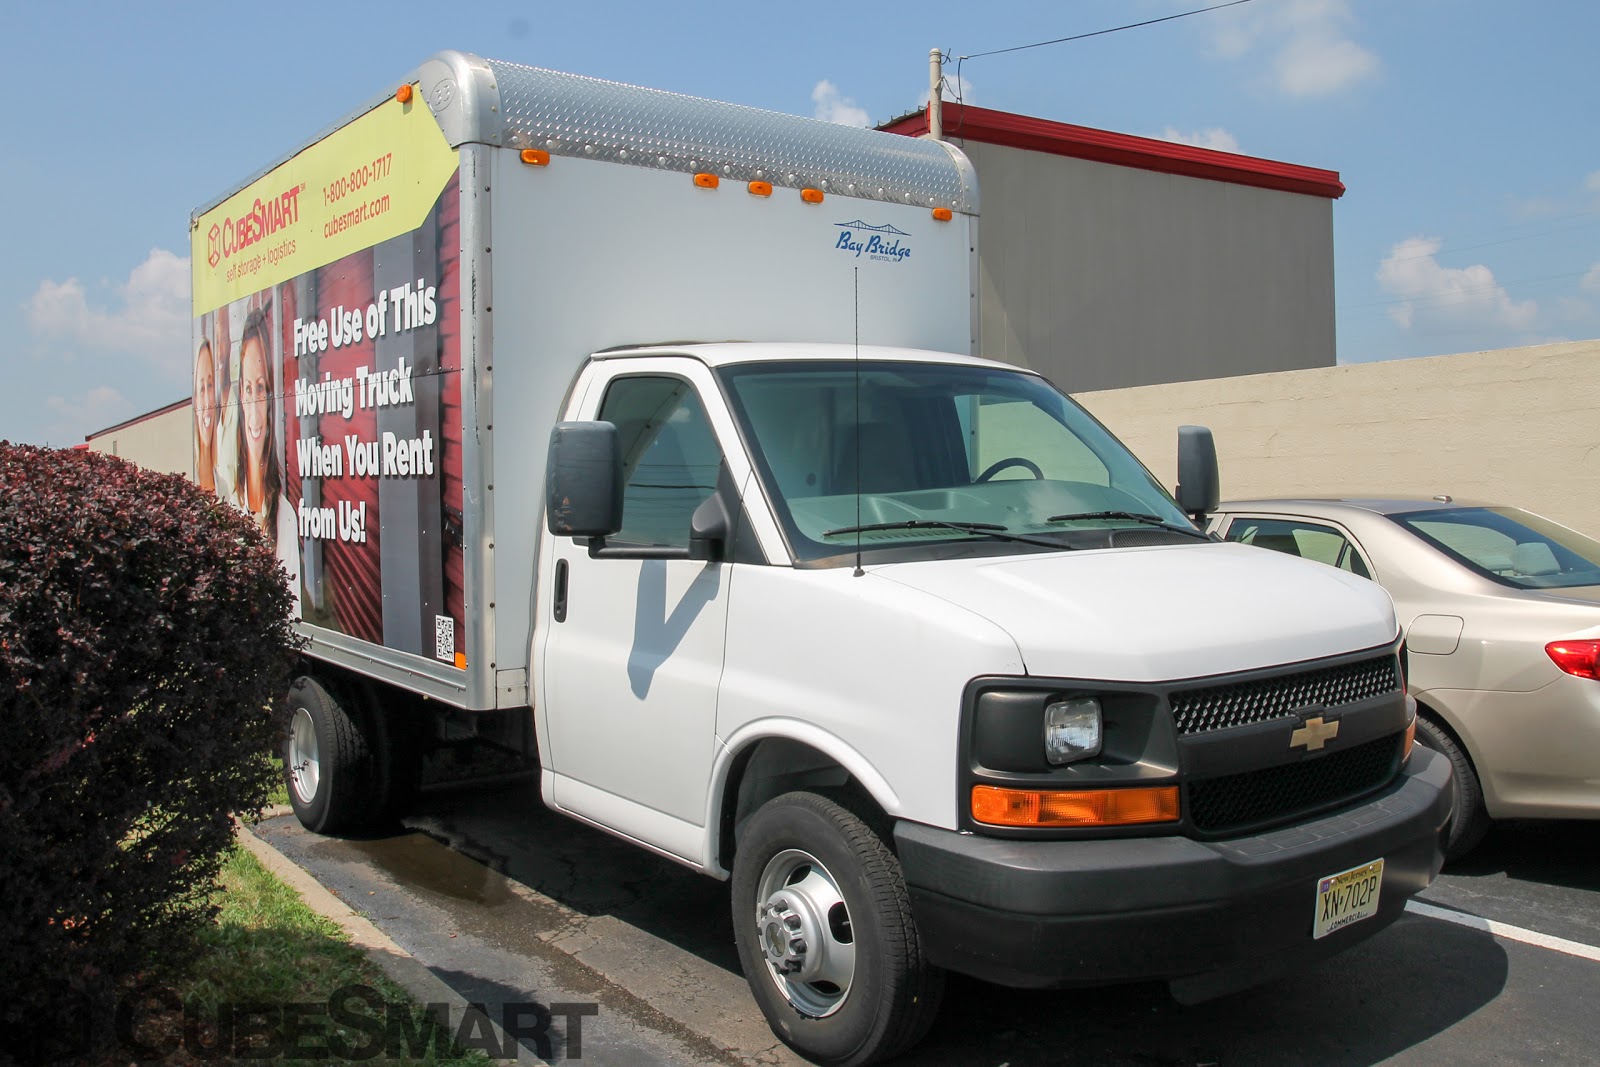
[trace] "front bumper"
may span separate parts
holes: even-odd
[[[1408,899],[1431,883],[1441,867],[1440,833],[1452,815],[1449,762],[1418,746],[1396,780],[1382,792],[1342,811],[1257,835],[1207,843],[1177,836],[1073,841],[1037,841],[990,838],[902,822],[895,827],[896,844],[925,950],[932,963],[1004,985],[1040,987],[1167,979],[1179,1000],[1202,1000],[1261,982],[1296,966],[1337,953],[1398,919]],[[1386,861],[1377,914],[1318,940],[1311,937],[1317,880],[1382,857]]]

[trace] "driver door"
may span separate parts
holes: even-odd
[[[731,563],[643,557],[650,550],[687,548],[692,514],[718,487],[725,456],[702,396],[717,396],[704,369],[678,360],[631,361],[590,388],[580,417],[616,424],[625,481],[622,530],[605,541],[605,554],[592,558],[585,539],[555,538],[555,585],[564,587],[564,611],[544,602],[548,632],[541,671],[550,745],[545,757],[556,806],[697,863],[700,859],[708,782],[714,753],[717,692],[722,670]]]

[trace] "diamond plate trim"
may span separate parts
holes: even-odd
[[[512,149],[539,148],[558,156],[596,159],[685,173],[710,172],[732,181],[762,180],[786,188],[814,187],[831,194],[977,213],[977,195],[970,165],[954,148],[940,143],[494,60],[463,57],[486,66],[498,97],[499,143]]]
[[[1387,654],[1353,663],[1237,683],[1171,693],[1169,697],[1175,723],[1180,734],[1190,734],[1263,722],[1310,706],[1333,708],[1374,697],[1400,688],[1395,656]]]

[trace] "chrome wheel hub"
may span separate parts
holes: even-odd
[[[770,859],[759,880],[755,919],[769,975],[789,1003],[804,1014],[819,1018],[834,1014],[847,999],[854,976],[856,955],[849,912],[835,878],[813,855],[791,848]]]
[[[297,708],[294,712],[291,723],[288,757],[290,782],[294,792],[301,803],[309,805],[317,795],[320,779],[319,748],[314,723],[308,710],[304,708]]]

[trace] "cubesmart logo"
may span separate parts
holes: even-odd
[[[912,250],[907,238],[911,235],[889,224],[875,226],[860,219],[835,225],[840,231],[835,246],[836,250],[849,253],[856,258],[864,257],[887,262],[901,262],[910,257]]]
[[[208,251],[207,259],[210,267],[215,268],[221,260],[221,227],[214,223],[210,228],[207,235]]]

